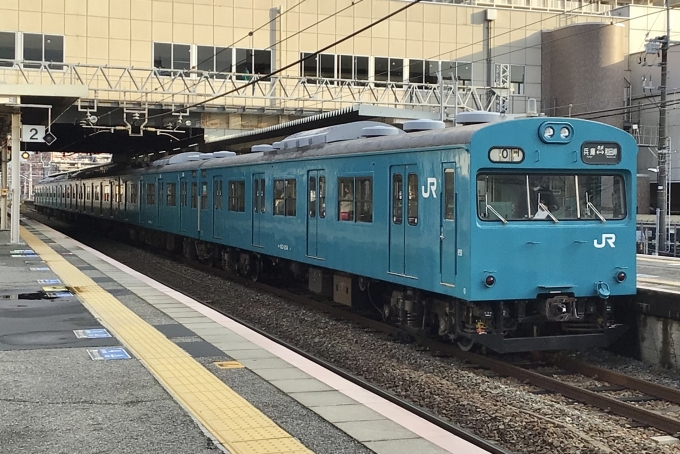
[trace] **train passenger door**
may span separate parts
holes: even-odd
[[[326,182],[323,170],[313,170],[308,172],[307,186],[308,192],[307,225],[307,256],[318,258],[323,258],[323,242],[319,242],[319,234],[320,226],[324,221],[326,213],[325,197],[326,193]]]
[[[186,232],[186,226],[188,211],[188,186],[186,178],[183,175],[180,179],[180,189],[179,212],[179,232]]]
[[[157,226],[161,229],[163,225],[162,214],[162,208],[164,201],[164,183],[161,175],[160,177],[156,178],[157,188],[156,212],[157,220]]]
[[[253,174],[252,180],[253,194],[253,204],[252,235],[252,245],[257,246],[262,246],[261,226],[264,222],[265,208],[265,182],[264,173]]]
[[[456,211],[455,176],[455,163],[442,163],[442,178],[443,186],[442,190],[443,194],[440,198],[441,209],[440,222],[440,262],[441,282],[445,284],[455,284],[457,269],[457,244]]]
[[[389,272],[402,275],[416,276],[415,264],[409,257],[416,253],[414,240],[417,234],[417,226],[420,221],[418,215],[418,184],[417,165],[392,166],[390,171],[391,191],[391,215],[389,233]]]
[[[198,230],[199,238],[212,238],[213,234],[211,230],[213,225],[212,220],[208,218],[212,213],[212,210],[208,209],[211,202],[209,196],[209,190],[208,185],[209,181],[204,173],[206,171],[201,171],[201,177],[199,181],[199,195],[198,220],[199,226]]]
[[[221,234],[219,228],[219,218],[221,215],[223,208],[223,182],[221,176],[213,176],[213,201],[212,205],[213,209],[212,218],[212,234],[213,238],[221,238]]]

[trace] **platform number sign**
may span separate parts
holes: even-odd
[[[39,125],[22,125],[22,142],[43,143],[45,135],[45,126]]]

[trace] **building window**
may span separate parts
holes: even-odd
[[[369,75],[368,68],[369,57],[356,56],[350,55],[338,55],[336,63],[337,73],[337,78],[347,80],[368,80]]]
[[[40,68],[40,62],[49,62],[49,69],[63,69],[63,65],[58,63],[64,63],[64,37],[57,35],[48,35],[28,33],[23,33],[23,60],[28,62],[23,64],[25,68]]]
[[[226,74],[231,73],[232,71],[232,57],[233,49],[231,48],[208,46],[197,46],[197,64],[196,66],[198,70],[214,73],[214,78],[226,78]]]
[[[238,212],[245,212],[245,181],[229,181],[229,211]]]
[[[155,68],[181,70],[189,70],[191,66],[190,51],[190,45],[184,44],[158,43],[154,42],[154,51],[153,60]]]
[[[176,206],[176,183],[168,183],[167,188],[167,203],[166,201],[167,206]]]
[[[451,61],[449,62],[441,62],[441,73],[443,80],[452,82],[456,79],[460,85],[470,85],[472,82],[472,63],[468,62]]]
[[[400,59],[381,57],[375,57],[374,62],[374,80],[377,82],[389,82],[398,83],[403,82],[403,74],[404,60]]]
[[[525,66],[521,65],[511,65],[510,70],[510,89],[511,94],[516,95],[523,95],[525,92]]]
[[[354,178],[338,178],[338,220],[343,221],[372,222],[372,177],[358,177]]]
[[[12,32],[0,32],[0,60],[16,60],[16,34]],[[0,61],[0,67],[10,67],[14,64],[10,61]]]
[[[149,183],[147,184],[147,188],[146,201],[147,205],[154,205],[155,203],[155,184],[153,183]]]
[[[291,216],[296,216],[296,179],[288,179],[286,180],[274,180],[274,215]]]
[[[434,61],[411,59],[409,62],[409,82],[416,84],[434,84],[438,83],[439,61]]]

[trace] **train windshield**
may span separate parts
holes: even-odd
[[[603,222],[626,218],[625,183],[623,177],[619,175],[575,174],[494,174],[478,174],[477,181],[477,202],[479,218],[485,221],[495,221],[542,220],[557,222],[563,220],[590,220]]]

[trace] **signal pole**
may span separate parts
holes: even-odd
[[[658,160],[657,203],[659,210],[659,228],[657,234],[657,239],[658,249],[661,253],[666,251],[666,221],[668,193],[668,189],[667,158],[668,154],[666,132],[667,94],[667,71],[668,51],[670,43],[670,21],[669,0],[665,0],[666,16],[667,27],[665,36],[656,38],[656,41],[661,44],[661,73],[659,131],[658,144],[658,152],[657,156]]]

